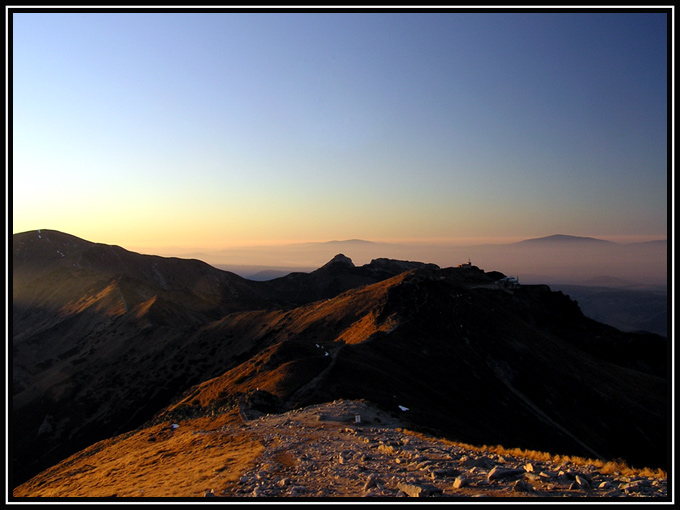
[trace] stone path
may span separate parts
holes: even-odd
[[[532,462],[524,459],[473,450],[406,432],[397,418],[385,413],[362,401],[337,401],[277,415],[267,415],[247,421],[244,425],[266,447],[255,466],[243,474],[238,481],[226,487],[214,487],[215,496],[246,497],[352,497],[373,497],[384,498],[407,497],[471,498],[481,497],[598,498],[667,498],[667,480],[600,473],[594,466]]]

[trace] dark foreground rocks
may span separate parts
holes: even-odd
[[[594,465],[573,464],[569,462],[556,463],[498,454],[457,445],[404,430],[397,416],[382,412],[365,401],[337,401],[276,415],[265,415],[244,424],[266,447],[252,468],[243,473],[237,482],[213,488],[218,497],[285,498],[289,497],[312,498],[479,498],[649,498],[661,500],[667,498],[667,479],[658,477],[626,476],[620,473],[603,473]]]

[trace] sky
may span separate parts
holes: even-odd
[[[109,13],[93,12],[11,13],[11,145],[13,233],[51,228],[93,241],[160,254],[181,250],[335,240],[492,242],[564,234],[612,239],[665,239],[668,231],[669,184],[668,17],[666,13],[527,12],[317,13],[223,13],[193,12]]]

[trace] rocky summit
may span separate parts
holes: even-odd
[[[266,415],[246,422],[246,427],[254,432],[265,446],[263,453],[238,480],[221,491],[223,496],[268,497],[290,496],[337,497],[443,497],[460,498],[483,497],[622,497],[667,497],[667,479],[652,474],[632,476],[613,471],[605,474],[597,465],[568,461],[536,461],[521,455],[500,454],[487,450],[449,442],[403,429],[403,422],[399,417],[385,413],[363,401],[335,401],[276,415]]]
[[[316,270],[257,283],[197,261],[137,254],[118,247],[89,242],[60,232],[44,230],[13,235],[10,454],[11,487],[31,485],[39,473],[69,472],[67,463],[81,455],[107,451],[107,441],[125,441],[132,460],[141,445],[155,463],[167,463],[169,457],[183,457],[203,439],[217,449],[223,436],[198,434],[239,423],[242,466],[264,459],[273,445],[255,434],[254,411],[271,415],[265,421],[336,401],[365,403],[400,420],[398,428],[470,445],[497,445],[628,464],[638,468],[669,469],[669,345],[666,338],[646,333],[625,333],[585,317],[576,302],[544,285],[521,285],[498,273],[467,264],[449,268],[418,262],[378,259],[359,267],[343,254]],[[409,494],[409,480],[376,471],[373,490]],[[469,491],[478,475],[451,466],[466,478],[450,481]],[[349,448],[340,466],[360,466]],[[518,487],[543,487],[524,473]],[[182,439],[182,455],[161,444]],[[406,460],[397,455],[389,466],[406,467]],[[511,478],[496,470],[490,484]],[[179,435],[168,431],[168,424],[178,424]],[[123,472],[114,462],[109,475]],[[287,468],[303,465],[286,458]],[[521,469],[510,462],[498,469]],[[580,487],[592,473],[582,472]],[[244,494],[236,485],[229,494]],[[227,487],[208,487],[217,494]]]

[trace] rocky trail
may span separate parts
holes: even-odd
[[[626,476],[620,473],[604,474],[594,465],[575,465],[567,461],[560,464],[486,452],[411,432],[402,428],[403,424],[397,417],[381,411],[365,401],[336,401],[279,414],[270,414],[248,419],[244,426],[264,447],[260,456],[238,479],[222,487],[207,488],[206,496],[246,497],[379,498],[409,497],[470,498],[484,497],[497,498],[518,497],[531,498],[665,498],[667,494],[667,480],[656,477]]]

